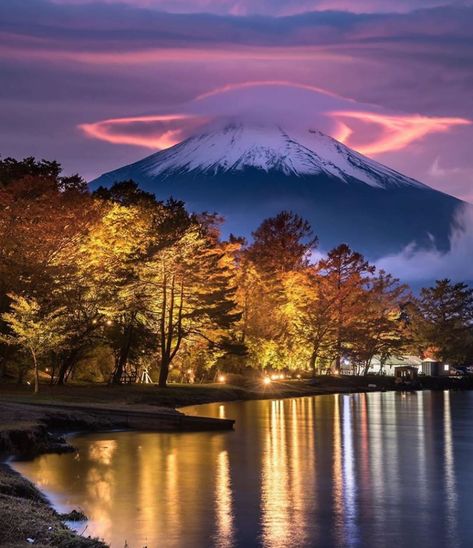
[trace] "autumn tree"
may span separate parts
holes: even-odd
[[[11,312],[2,313],[2,318],[8,327],[9,333],[0,335],[0,339],[7,344],[16,346],[29,353],[33,362],[34,376],[34,393],[39,392],[39,359],[51,352],[58,349],[64,342],[66,338],[64,327],[64,310],[60,309],[47,310],[32,298],[27,298],[14,294],[8,294],[11,301]]]
[[[293,336],[301,347],[306,350],[306,357],[313,376],[318,372],[320,362],[330,357],[336,335],[337,319],[337,293],[333,291],[330,278],[320,275],[318,266],[311,266],[304,271],[292,276],[286,280],[287,304],[286,309],[290,327]]]
[[[346,244],[342,244],[328,253],[327,257],[319,262],[319,274],[325,278],[324,290],[327,298],[333,301],[335,320],[334,336],[331,352],[332,350],[335,374],[340,372],[342,356],[350,354],[352,346],[351,342],[356,332],[357,325],[364,313],[364,294],[370,277],[375,269],[362,255],[351,250]]]
[[[61,176],[61,166],[56,162],[40,161],[30,158],[20,161],[9,158],[0,161],[0,313],[9,311],[10,301],[8,294],[13,292],[36,299],[40,303],[50,298],[58,279],[64,279],[66,272],[71,272],[71,264],[60,260],[60,256],[66,248],[70,248],[86,232],[97,213],[91,205],[86,183],[77,175],[67,177]],[[0,321],[0,332],[6,333],[7,328],[5,323]],[[4,358],[9,351],[4,345],[0,352]]]
[[[382,369],[384,363],[393,355],[401,356],[406,347],[406,341],[403,326],[402,310],[409,297],[406,286],[401,284],[399,280],[381,270],[368,279],[368,283],[364,293],[360,298],[363,305],[363,312],[359,317],[354,330],[352,354],[354,361],[362,365],[364,374],[367,374],[372,361],[375,356],[379,357]]]
[[[240,316],[234,300],[235,289],[232,284],[231,271],[228,266],[229,254],[226,248],[228,244],[218,242],[210,229],[212,223],[193,222],[175,244],[161,249],[147,262],[145,276],[149,297],[148,325],[156,333],[159,351],[159,387],[166,387],[170,365],[181,348],[183,342],[197,338],[206,340],[211,345],[217,344],[226,334],[232,325]]]
[[[295,350],[288,327],[286,314],[287,308],[286,279],[307,268],[310,263],[311,254],[318,243],[308,222],[292,212],[283,211],[274,217],[264,220],[253,233],[253,242],[243,251],[238,274],[238,302],[243,311],[240,325],[240,339],[248,348],[250,361],[263,368],[281,368],[293,360]]]
[[[115,359],[115,365],[111,379],[114,384],[119,384],[129,363],[129,358],[135,354],[140,342],[148,334],[144,320],[147,305],[145,285],[141,276],[144,264],[154,254],[156,249],[163,245],[162,240],[168,238],[167,231],[163,229],[169,213],[165,205],[155,200],[153,196],[139,190],[134,183],[123,183],[113,187],[107,192],[97,193],[96,197],[99,201],[103,212],[99,222],[94,226],[78,248],[74,260],[78,265],[80,278],[84,281],[84,286],[89,288],[89,302],[95,302],[96,312],[90,315],[87,325],[99,331],[104,339],[112,348]]]
[[[89,224],[95,213],[90,206],[90,198],[84,181],[77,176],[67,177],[60,176],[60,166],[55,162],[38,162],[30,158],[20,162],[9,158],[0,162],[0,298],[4,309],[7,300],[5,296],[10,290],[32,292],[49,291],[49,284],[58,266],[56,261],[58,254],[88,228]]]

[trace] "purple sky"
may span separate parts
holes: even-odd
[[[88,2],[84,0],[3,0],[0,4],[0,152],[3,157],[33,155],[61,161],[67,172],[79,172],[88,178],[146,156],[156,147],[176,142],[198,128],[206,119],[229,114],[262,115],[279,123],[287,119],[319,127],[375,159],[446,192],[473,202],[473,94],[473,1],[423,0],[142,0]]]

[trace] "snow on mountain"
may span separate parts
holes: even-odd
[[[91,183],[91,187],[109,186],[116,182],[133,179],[145,190],[164,200],[170,197],[184,201],[190,210],[217,212],[225,218],[224,234],[234,233],[250,238],[252,232],[263,220],[285,209],[291,210],[307,219],[320,239],[320,246],[328,250],[343,241],[373,259],[402,251],[406,246],[427,249],[449,250],[451,228],[459,207],[465,205],[455,198],[435,190],[376,162],[352,150],[317,130],[298,132],[277,127],[236,124],[227,125],[210,129],[167,149],[105,174]]]
[[[257,126],[250,126],[231,124],[219,130],[209,131],[190,138],[168,149],[158,152],[135,164],[141,171],[149,176],[171,176],[177,173],[198,171],[208,173],[213,173],[243,170],[247,168],[254,168],[266,172],[277,171],[289,176],[302,176],[322,174],[332,176],[345,182],[355,179],[371,186],[383,188],[387,185],[407,185],[423,187],[423,185],[355,152],[332,138],[316,130],[311,130],[305,133],[293,134],[279,127]]]

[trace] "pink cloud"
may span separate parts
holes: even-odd
[[[330,135],[362,153],[371,156],[382,153],[401,150],[433,133],[448,131],[456,126],[472,124],[469,119],[455,117],[429,117],[416,114],[396,114],[379,112],[379,108],[371,105],[362,104],[314,86],[281,81],[259,81],[227,85],[202,94],[181,108],[187,114],[135,116],[115,118],[79,125],[87,136],[111,143],[133,145],[154,149],[166,148],[182,140],[211,120],[234,118],[269,123],[295,126],[303,133],[312,128],[323,129]],[[151,135],[145,125],[153,125]]]

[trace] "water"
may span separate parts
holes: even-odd
[[[85,532],[105,539],[114,547],[147,548],[162,547],[314,547],[460,547],[473,546],[473,522],[471,518],[473,495],[473,393],[444,392],[407,394],[387,393],[329,396],[271,401],[237,402],[188,408],[188,412],[236,419],[236,432],[173,434],[118,432],[75,437],[78,454],[46,455],[28,463],[17,463],[15,467],[41,487],[62,510],[80,506],[91,519]]]

